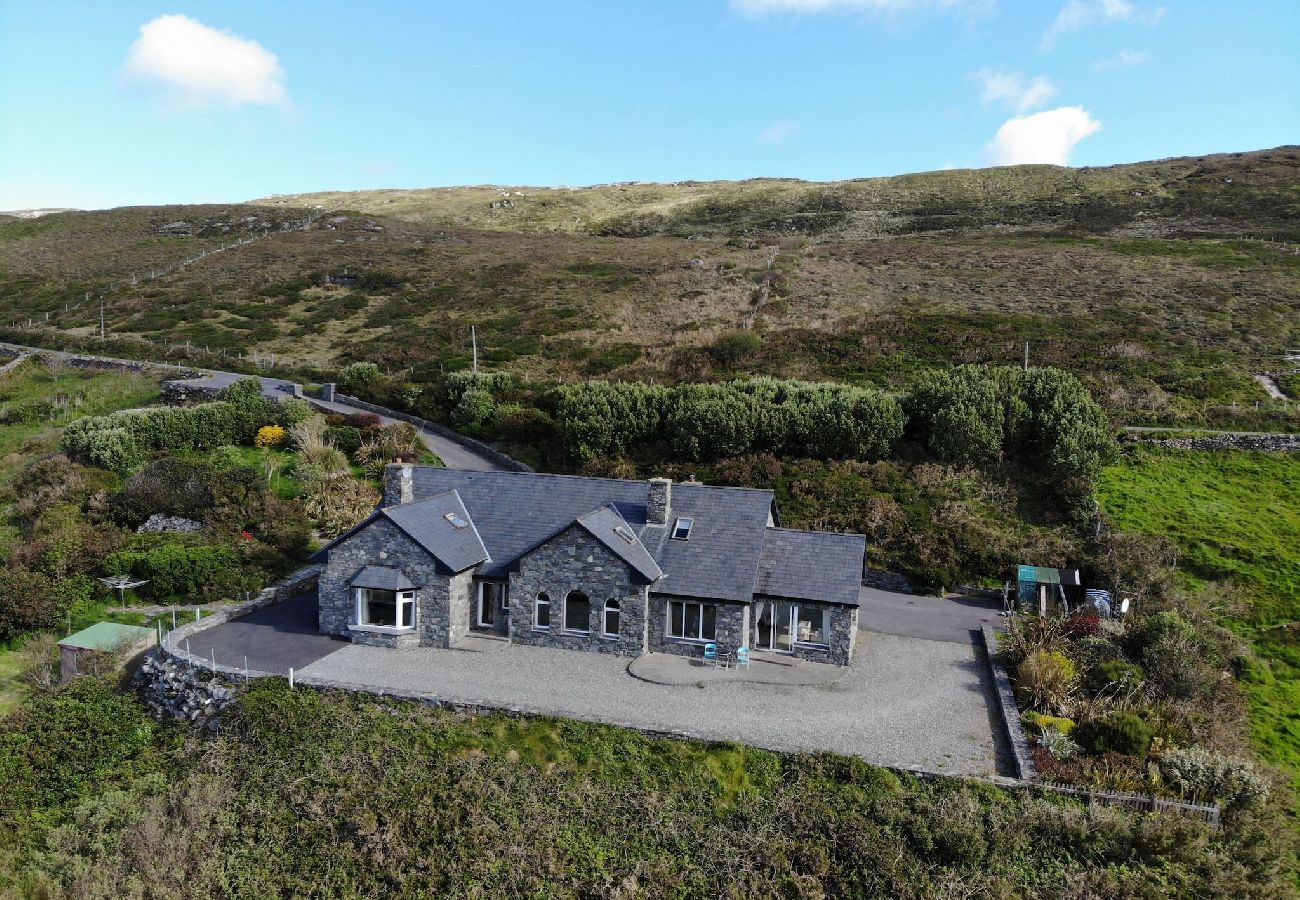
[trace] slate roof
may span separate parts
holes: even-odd
[[[490,559],[490,555],[464,503],[458,493],[453,489],[424,500],[384,509],[380,511],[454,574]]]
[[[398,569],[385,566],[369,565],[364,567],[352,578],[350,585],[354,587],[396,591],[411,590],[416,586]]]
[[[606,505],[577,518],[576,522],[630,566],[649,583],[657,581],[664,573],[630,525],[612,505]]]
[[[781,528],[768,528],[765,533],[764,547],[759,569],[757,594],[794,600],[818,600],[856,606],[859,602],[859,592],[866,541],[864,535],[804,531]]]
[[[806,579],[833,592],[829,596],[802,589],[798,598],[857,604],[865,541],[861,536],[827,535],[770,528],[775,520],[774,496],[769,490],[672,483],[670,520],[663,526],[646,524],[648,482],[504,471],[482,472],[415,465],[412,472],[413,502],[384,509],[335,541],[342,540],[380,515],[390,518],[443,562],[443,554],[456,557],[447,567],[481,556],[481,576],[502,578],[516,568],[519,557],[576,523],[591,533],[651,583],[653,593],[748,603],[762,587],[789,592],[794,579]],[[447,524],[442,516],[453,495],[479,543],[464,546],[458,556],[442,541]],[[823,538],[788,553],[782,550],[801,538],[768,540],[772,531]],[[695,520],[688,540],[673,540],[670,535],[675,520],[682,515]],[[639,538],[635,545],[624,541],[614,530],[624,524]],[[789,566],[796,574],[786,575],[770,571],[776,565]],[[765,564],[769,569],[762,586],[759,582]]]

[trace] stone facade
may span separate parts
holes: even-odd
[[[675,597],[663,594],[654,594],[650,598],[648,650],[655,652],[661,652],[691,657],[702,656],[704,642],[671,637],[667,635],[668,617],[668,603],[673,600],[684,600],[688,602],[700,602],[716,606],[715,629],[715,642],[724,647],[731,649],[750,645],[750,608],[748,604],[701,600],[697,598]]]
[[[851,660],[856,641],[858,621],[858,608],[837,605],[800,602],[800,607],[818,607],[828,610],[829,632],[828,647],[793,644],[792,654],[801,659],[847,666]]]
[[[452,580],[438,573],[436,560],[392,523],[378,518],[366,527],[330,548],[327,563],[319,578],[318,601],[319,629],[321,633],[350,637],[357,643],[393,647],[423,645],[427,634],[431,646],[449,646],[435,640],[453,630],[444,617]],[[398,569],[416,586],[416,613],[415,630],[407,634],[381,633],[355,631],[350,627],[355,621],[355,598],[349,581],[366,565],[388,566]],[[453,578],[468,581],[468,572]]]
[[[645,653],[647,586],[636,582],[629,566],[583,529],[575,525],[520,558],[519,570],[510,576],[510,639],[515,643],[635,656]],[[587,634],[565,632],[564,627],[564,600],[571,591],[580,591],[591,601]],[[608,637],[603,634],[604,605],[611,598],[620,603],[618,637]],[[534,605],[538,594],[544,592],[550,599],[550,626],[545,630],[534,628]]]

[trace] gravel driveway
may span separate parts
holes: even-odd
[[[373,691],[429,695],[442,700],[518,709],[530,712],[679,733],[710,740],[731,740],[780,751],[828,751],[859,756],[871,762],[952,774],[989,775],[998,770],[987,668],[971,643],[945,642],[863,632],[848,677],[831,684],[795,687],[736,683],[715,684],[704,687],[649,684],[628,676],[626,659],[587,653],[512,645],[492,654],[427,648],[398,651],[349,644],[300,670],[301,678],[362,685]]]

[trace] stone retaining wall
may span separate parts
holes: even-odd
[[[994,683],[994,691],[1000,715],[1011,748],[1014,776],[1023,781],[1037,781],[1038,777],[1029,749],[1029,744],[1023,728],[1009,677],[1004,666],[998,656],[997,636],[991,626],[984,624],[981,629],[986,657]]]
[[[459,433],[438,423],[367,402],[351,396],[335,393],[333,397],[334,402],[356,407],[360,409],[406,422],[455,442],[489,459],[502,468],[510,471],[533,472],[532,467],[509,456],[483,442]],[[334,410],[325,410],[333,415]]]
[[[1242,450],[1276,452],[1300,452],[1300,434],[1280,434],[1259,435],[1231,434],[1203,437],[1174,438],[1166,439],[1148,439],[1143,442],[1158,447],[1180,450]]]
[[[900,573],[882,570],[870,569],[865,569],[862,576],[862,586],[893,592],[913,594],[916,590],[907,577]]]

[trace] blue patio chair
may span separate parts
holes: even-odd
[[[748,670],[750,659],[750,649],[746,646],[741,646],[736,651],[735,661],[737,668],[744,667]]]
[[[718,656],[718,647],[716,643],[709,642],[705,645],[703,655],[705,662],[714,664],[716,667]]]

